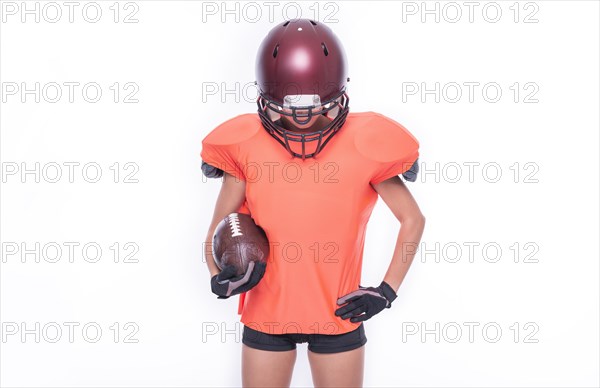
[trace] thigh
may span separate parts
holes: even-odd
[[[242,381],[243,387],[290,387],[294,365],[296,360],[297,351],[296,349],[285,351],[271,351],[252,348],[242,343]]]
[[[363,387],[365,345],[361,347],[347,351],[335,353],[316,353],[308,350],[308,357],[311,369],[313,381],[315,388],[326,387]]]
[[[296,344],[288,335],[274,335],[258,331],[247,326],[244,326],[242,338],[242,381],[244,387],[289,387],[291,383],[292,374],[297,355]]]
[[[315,387],[362,387],[363,383],[364,367],[365,345],[367,341],[363,323],[357,329],[351,332],[338,335],[311,335],[311,340],[309,346],[308,356]]]

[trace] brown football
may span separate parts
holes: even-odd
[[[258,261],[266,263],[269,252],[269,243],[265,231],[255,223],[251,216],[247,214],[234,212],[225,217],[217,226],[213,238],[212,251],[215,262],[221,271],[226,265],[232,265],[236,267],[236,275],[241,275],[245,273],[251,261]]]

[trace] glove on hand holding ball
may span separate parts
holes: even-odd
[[[218,299],[226,299],[233,295],[239,294],[247,291],[254,287],[260,281],[264,274],[266,267],[266,263],[253,261],[248,264],[248,269],[245,274],[236,276],[236,267],[232,265],[226,266],[219,274],[215,275],[211,278],[211,287],[214,294],[218,295]]]
[[[250,215],[242,213],[231,213],[217,225],[213,238],[212,250],[216,265],[222,271],[211,278],[211,288],[213,293],[218,295],[218,299],[226,299],[233,295],[245,292],[257,285],[264,275],[266,268],[266,261],[269,254],[269,244],[266,234],[263,229],[254,222]]]

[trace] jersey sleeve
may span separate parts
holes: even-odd
[[[242,122],[238,119],[234,118],[220,125],[211,131],[202,141],[202,149],[200,154],[202,161],[202,171],[204,175],[210,178],[215,178],[222,177],[224,171],[232,175],[241,180],[246,180],[244,172],[243,166],[240,162],[240,144],[243,139],[239,136],[239,131],[236,132],[236,126]]]
[[[380,164],[379,169],[377,170],[375,175],[371,178],[370,183],[373,184],[377,184],[397,175],[402,174],[405,179],[408,176],[413,180],[407,179],[413,182],[416,180],[416,174],[406,174],[414,164],[416,161],[416,159],[412,162],[400,159],[392,162],[384,163]]]
[[[405,179],[414,182],[418,171],[419,143],[417,139],[403,126],[397,122],[385,116],[378,114],[374,114],[374,118],[365,130],[360,132],[356,139],[356,146],[363,155],[367,157],[371,166],[370,184],[376,184],[395,176],[402,174]]]

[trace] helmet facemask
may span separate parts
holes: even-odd
[[[343,89],[339,94],[327,101],[321,103],[319,95],[286,95],[281,103],[264,97],[262,93],[257,100],[259,116],[266,130],[295,157],[306,158],[315,157],[333,136],[343,125],[349,111],[349,98]],[[282,126],[279,120],[283,116],[288,118],[291,123],[295,123],[300,126],[310,123],[315,116],[323,116],[330,120],[326,126],[316,131],[307,132],[290,130]],[[301,143],[301,152],[297,152],[292,149],[296,143]],[[316,144],[314,151],[306,152],[307,144],[311,145]]]

